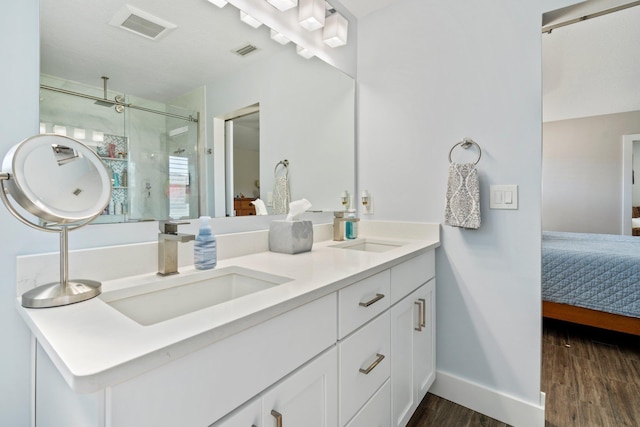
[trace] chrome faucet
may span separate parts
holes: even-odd
[[[178,225],[185,224],[189,224],[189,222],[174,222],[170,220],[159,220],[158,249],[158,270],[157,274],[161,276],[166,276],[174,274],[178,274],[178,243],[184,243],[195,239],[195,235],[189,234],[177,233]]]
[[[344,222],[350,222],[354,223],[360,221],[360,219],[356,217],[356,218],[345,217],[345,211],[334,211],[333,234],[333,241],[343,241],[345,238],[345,233]]]

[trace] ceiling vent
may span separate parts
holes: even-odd
[[[157,40],[169,32],[177,27],[176,25],[129,5],[124,5],[114,16],[108,24],[115,26],[152,40]]]
[[[233,53],[240,56],[245,56],[249,54],[258,50],[256,46],[249,44],[246,45],[241,47],[237,49],[232,50]]]

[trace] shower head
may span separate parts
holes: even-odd
[[[121,113],[124,111],[124,98],[120,95],[115,96],[115,101],[108,100],[107,82],[109,78],[105,76],[102,76],[103,82],[104,94],[102,100],[97,100],[93,103],[96,105],[107,107],[115,106],[116,112]]]

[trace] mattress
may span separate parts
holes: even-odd
[[[542,300],[577,306],[611,313],[640,318],[640,237],[557,232],[543,232],[542,241]]]

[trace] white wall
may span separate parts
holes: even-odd
[[[467,382],[535,405],[539,403],[541,363],[540,260],[541,202],[541,12],[569,5],[571,1],[519,2],[500,0],[489,2],[405,0],[359,20],[358,75],[358,187],[368,189],[376,201],[375,219],[443,222],[449,148],[464,137],[471,137],[481,145],[483,154],[480,165],[482,226],[476,231],[442,227],[442,246],[437,255],[437,369]],[[488,210],[489,184],[519,184],[519,211]],[[447,394],[447,398],[472,407],[480,402],[466,401],[462,395]]]
[[[629,112],[547,122],[543,126],[544,141],[543,148],[543,209],[542,224],[543,230],[609,234],[620,234],[622,218],[622,182],[623,174],[622,135],[640,134],[640,111]]]
[[[638,172],[638,178],[634,179],[634,183],[632,186],[633,195],[632,198],[632,206],[640,206],[640,142],[633,142],[633,170]]]
[[[542,36],[543,46],[543,118],[545,122],[574,118],[640,110],[640,98],[637,94],[640,75],[640,65],[637,42],[640,38],[640,7],[634,7],[569,26],[556,29]]]
[[[0,253],[0,269],[3,283],[0,288],[0,340],[3,349],[0,354],[0,426],[26,427],[30,425],[29,401],[30,391],[30,339],[26,326],[15,310],[15,256],[26,251],[42,249],[44,239],[34,239],[38,232],[29,230],[18,223],[4,207],[0,207],[0,221],[3,231],[3,244]],[[10,147],[21,140],[38,132],[39,79],[38,34],[38,0],[3,2],[0,15],[0,48],[4,64],[0,73],[0,90],[13,101],[0,104],[0,127],[2,134],[0,141],[0,151],[3,156]]]

